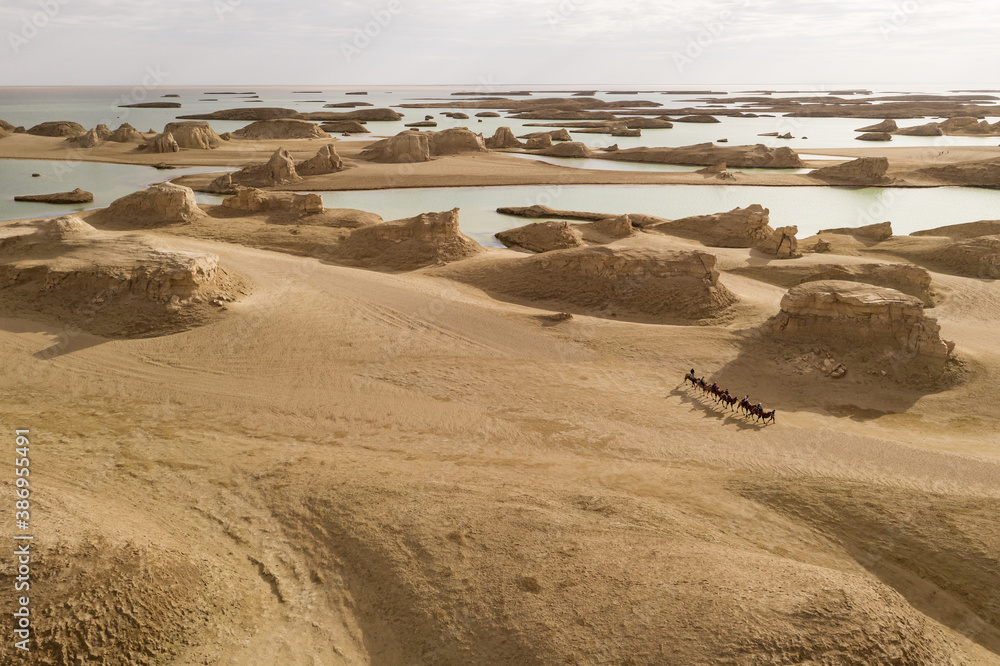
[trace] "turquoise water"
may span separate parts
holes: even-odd
[[[45,160],[20,160],[0,159],[0,220],[55,216],[108,205],[117,198],[144,188],[153,183],[160,182],[183,175],[213,172],[224,170],[217,167],[158,170],[151,167],[88,162],[68,162]],[[19,202],[13,201],[13,197],[19,195],[43,194],[70,191],[78,187],[93,193],[96,199],[90,204],[59,205]],[[32,173],[39,173],[40,177],[32,177]]]
[[[531,220],[497,214],[496,207],[542,204],[556,208],[610,213],[645,213],[670,219],[725,211],[758,203],[770,209],[771,226],[797,225],[800,239],[824,229],[890,221],[897,236],[940,226],[1000,217],[1000,191],[968,188],[871,188],[719,186],[710,185],[562,186],[545,186],[408,189],[320,193],[327,207],[353,208],[377,213],[387,220],[400,219],[427,212],[460,208],[460,223],[463,231],[484,245],[500,246],[493,236],[496,232],[525,224]],[[223,198],[211,195],[197,195],[201,203],[218,203]]]

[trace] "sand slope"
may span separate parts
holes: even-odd
[[[1000,533],[994,519],[1000,500],[1000,409],[992,399],[1000,360],[994,346],[1000,299],[997,282],[931,272],[943,336],[956,341],[961,367],[955,382],[940,388],[905,386],[876,376],[831,380],[753,335],[776,312],[785,288],[730,271],[757,261],[749,249],[716,248],[720,284],[740,299],[730,318],[713,326],[651,325],[586,316],[552,322],[548,310],[491,299],[483,290],[444,277],[451,266],[393,275],[239,245],[240,231],[219,243],[225,220],[208,216],[194,224],[169,228],[171,248],[218,254],[221,264],[252,281],[254,290],[210,325],[155,339],[109,340],[22,318],[0,318],[0,411],[5,422],[33,429],[32,464],[41,585],[31,600],[43,632],[37,658],[56,664],[80,658],[111,664],[366,664],[484,663],[521,664],[997,663],[1000,617],[995,595]],[[754,426],[681,385],[681,375],[691,367],[779,410],[777,425]],[[495,249],[463,261],[486,266],[525,256]],[[665,250],[705,250],[695,242],[643,234]],[[257,221],[274,234],[294,227]],[[4,561],[0,581],[10,586],[12,570]]]

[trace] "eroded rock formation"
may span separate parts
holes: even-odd
[[[799,341],[809,344],[817,341],[842,347],[845,353],[869,357],[871,363],[901,371],[916,371],[938,376],[942,371],[954,345],[940,339],[940,328],[935,319],[925,316],[922,300],[890,288],[852,282],[833,280],[806,283],[793,288],[782,298],[780,312],[769,324],[770,332],[781,339]]]
[[[495,237],[509,247],[518,247],[529,251],[538,253],[575,247],[583,245],[582,233],[567,221],[561,220],[553,220],[534,223],[497,233]]]
[[[313,123],[308,121],[295,119],[269,119],[255,122],[231,133],[233,137],[245,140],[270,140],[330,138],[329,134]]]
[[[192,189],[167,182],[152,185],[146,189],[132,193],[114,201],[105,209],[97,212],[90,218],[103,227],[118,229],[143,229],[176,224],[189,224],[205,215],[197,205]]]
[[[238,187],[271,187],[301,180],[293,159],[286,149],[280,147],[265,164],[248,166],[234,173],[228,173],[215,179],[206,189],[211,192],[224,193],[234,193]]]
[[[485,251],[483,247],[462,233],[459,227],[459,208],[450,211],[422,214],[414,217],[356,229],[346,238],[332,248],[330,258],[336,262],[349,265],[400,271],[447,263],[479,254]]]
[[[893,180],[886,175],[889,167],[888,159],[884,157],[863,157],[841,164],[814,170],[809,175],[832,184],[841,185],[850,185],[863,187],[890,184]]]
[[[295,166],[298,175],[303,176],[319,175],[337,172],[343,170],[343,162],[336,150],[335,144],[331,143],[321,148],[314,157],[300,163]]]
[[[0,309],[9,314],[22,314],[59,321],[88,332],[111,337],[143,337],[174,332],[205,322],[216,305],[235,299],[244,289],[240,280],[220,269],[218,255],[178,251],[162,247],[162,240],[148,236],[111,234],[99,231],[76,216],[17,223],[5,227],[0,234]]]

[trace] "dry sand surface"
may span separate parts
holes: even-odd
[[[67,328],[45,315],[0,318],[3,422],[31,430],[37,663],[172,664],[996,664],[1000,659],[1000,480],[997,327],[1000,323],[1000,282],[931,271],[932,311],[956,353],[941,379],[902,383],[857,349],[841,352],[829,340],[789,345],[765,333],[792,277],[765,279],[766,266],[894,263],[907,248],[834,238],[831,252],[780,262],[747,248],[707,248],[698,242],[644,231],[614,241],[595,254],[648,257],[657,252],[716,254],[725,313],[680,324],[617,320],[613,309],[575,305],[565,277],[541,309],[536,290],[520,288],[510,262],[542,259],[509,250],[476,251],[452,263],[399,273],[332,264],[344,237],[371,238],[381,221],[354,211],[327,211],[310,224],[212,209],[190,222],[143,230],[176,251],[209,254],[245,285],[244,294],[203,325],[160,337],[108,339]],[[680,380],[690,368],[778,411],[776,424],[763,426],[724,410]],[[832,380],[824,370],[830,357],[848,364],[847,376]],[[503,273],[504,294],[473,277]],[[392,238],[425,222],[392,225]],[[11,641],[5,640],[0,661],[13,663]],[[628,297],[607,285],[607,303]],[[9,590],[12,572],[5,560],[1,578]],[[101,229],[101,214],[85,219]]]

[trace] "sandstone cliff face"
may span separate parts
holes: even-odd
[[[105,227],[120,229],[141,229],[178,224],[188,224],[204,216],[195,200],[193,191],[189,188],[169,183],[152,184],[148,189],[138,191],[116,200],[105,209],[94,214],[91,219]]]
[[[207,150],[215,148],[222,144],[223,140],[210,126],[206,121],[189,121],[187,122],[175,122],[169,123],[165,126],[163,134],[171,134],[180,148],[199,149]]]
[[[339,263],[355,266],[397,271],[413,270],[427,266],[440,265],[476,255],[486,251],[483,247],[462,233],[459,227],[458,208],[449,211],[423,214],[410,218],[356,229],[332,249],[330,258]]]
[[[758,204],[753,204],[745,208],[736,208],[727,212],[708,215],[694,216],[671,221],[661,222],[645,227],[657,231],[697,238],[709,246],[722,247],[752,247],[771,238],[773,230],[769,225],[769,210]]]
[[[889,166],[888,159],[884,157],[864,157],[842,164],[818,169],[810,173],[811,177],[817,178],[832,184],[842,185],[869,186],[890,184],[893,180],[886,175]]]
[[[238,187],[254,187],[258,188],[271,187],[301,180],[293,159],[286,149],[280,147],[265,164],[248,166],[234,173],[227,173],[211,182],[206,189],[211,192],[224,193],[234,193]]]
[[[331,143],[321,148],[315,156],[295,166],[296,172],[301,176],[320,175],[342,171],[344,167],[342,160],[336,150],[335,144]]]
[[[220,269],[218,255],[171,250],[161,246],[162,240],[147,236],[110,234],[98,230],[73,215],[51,220],[36,220],[6,227],[0,236],[0,309],[7,313],[27,315],[59,321],[85,331],[111,337],[144,337],[174,332],[205,322],[212,313],[211,303],[220,304],[232,300],[245,291],[242,281]]]
[[[315,124],[309,121],[294,119],[271,119],[257,121],[231,133],[233,137],[245,140],[273,140],[331,138],[328,134]]]
[[[848,352],[868,356],[871,364],[891,367],[900,372],[915,371],[937,376],[942,372],[954,346],[940,339],[940,329],[935,319],[925,316],[921,300],[890,288],[845,281],[822,281],[805,283],[790,290],[782,299],[780,312],[770,323],[770,332],[782,339],[840,345]]]
[[[485,141],[486,147],[490,149],[524,148],[524,144],[516,138],[512,131],[509,127],[500,127],[495,131],[494,135]]]
[[[509,247],[517,247],[537,253],[569,248],[583,245],[582,234],[567,221],[554,221],[549,221],[534,223],[497,233],[495,237]]]

